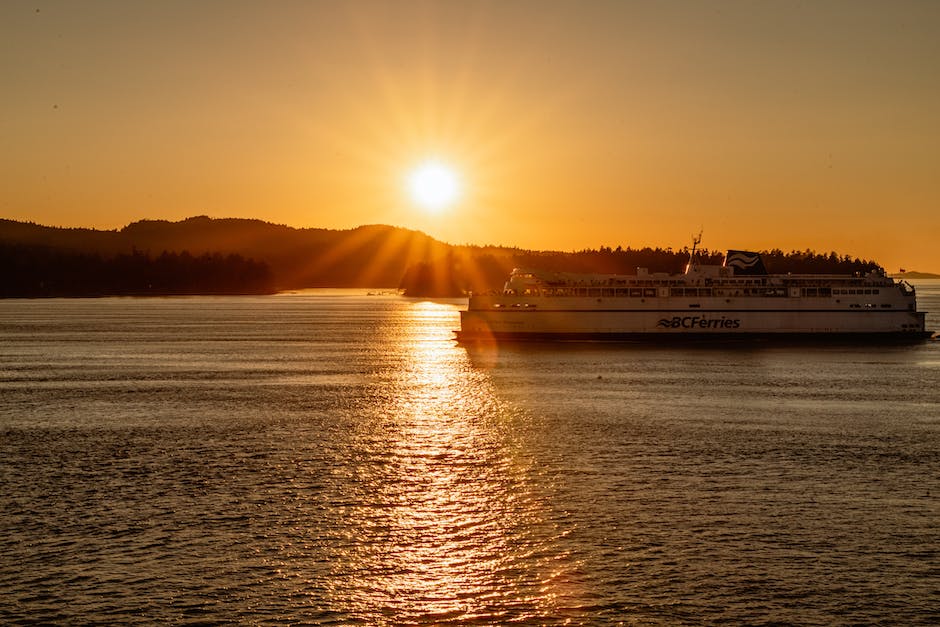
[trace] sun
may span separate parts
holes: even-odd
[[[408,190],[412,200],[418,205],[426,210],[434,212],[440,211],[456,202],[462,192],[459,178],[455,171],[447,165],[438,161],[431,160],[423,163],[413,169],[407,179]]]

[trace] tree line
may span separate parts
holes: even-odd
[[[0,243],[0,266],[3,270],[3,278],[0,282],[0,297],[84,297],[118,295],[271,294],[275,291],[273,276],[267,264],[233,254],[206,253],[196,256],[186,252],[164,252],[155,256],[139,250],[108,256],[99,253],[71,251],[46,246]]]
[[[689,249],[674,250],[670,248],[618,248],[603,247],[572,252],[545,252],[514,250],[507,253],[500,251],[481,254],[466,248],[462,254],[452,253],[433,261],[414,264],[405,272],[399,287],[409,296],[458,296],[469,291],[484,292],[500,289],[513,268],[524,268],[536,271],[553,272],[612,274],[634,275],[638,267],[646,268],[651,272],[681,273],[689,260]],[[775,249],[760,252],[768,273],[821,274],[851,274],[868,272],[880,267],[876,262],[835,253],[817,253],[810,250],[785,252]],[[707,250],[697,251],[698,263],[721,264],[725,253]]]
[[[568,252],[528,250],[495,246],[455,246],[440,242],[420,232],[382,225],[367,225],[348,230],[300,229],[247,219],[217,219],[199,216],[177,222],[143,220],[114,231],[50,227],[0,218],[0,296],[74,296],[120,294],[268,293],[281,289],[313,287],[400,287],[413,296],[459,296],[469,291],[480,292],[500,289],[514,266],[550,272],[633,274],[639,266],[653,272],[680,273],[688,261],[689,249],[604,247]],[[767,272],[854,274],[879,267],[873,262],[840,254],[775,250],[761,251]],[[703,250],[698,253],[702,263],[722,263],[723,252]],[[168,251],[155,256],[146,251],[161,251]]]
[[[197,216],[180,221],[144,220],[132,223],[119,230],[105,231],[91,229],[51,227],[30,223],[0,219],[0,242],[47,247],[53,249],[95,254],[108,258],[133,251],[187,251],[194,257],[210,254],[234,254],[268,264],[278,290],[312,287],[344,287],[395,288],[408,267],[415,263],[441,257],[453,247],[416,231],[381,225],[366,225],[347,230],[300,229],[248,219],[219,219]]]

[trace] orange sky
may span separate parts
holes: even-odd
[[[141,218],[178,219],[193,215],[253,217],[290,225],[341,228],[379,222],[422,230],[450,243],[497,244],[568,250],[605,245],[683,247],[702,228],[706,247],[837,250],[876,260],[891,269],[940,270],[940,2],[629,2],[624,0],[585,2],[242,2],[14,1],[0,3],[0,217],[66,226],[116,228]],[[404,190],[409,168],[430,156],[454,165],[466,190],[459,204],[433,216],[414,205]]]

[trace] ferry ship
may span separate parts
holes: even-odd
[[[722,265],[698,263],[696,255],[697,238],[683,274],[653,273],[638,267],[636,275],[550,273],[514,269],[501,293],[470,294],[468,310],[461,312],[461,328],[457,333],[458,341],[517,340],[594,340],[609,341],[679,339],[796,338],[876,339],[893,341],[920,340],[932,335],[925,328],[925,313],[917,311],[915,288],[904,281],[895,281],[879,269],[862,275],[768,274],[759,253],[737,250],[728,251]]]

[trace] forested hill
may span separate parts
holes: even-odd
[[[633,274],[638,266],[654,272],[680,272],[688,258],[688,251],[657,248],[602,248],[572,252],[533,251],[501,247],[451,246],[416,231],[381,225],[362,226],[351,230],[300,229],[247,219],[213,219],[202,216],[179,221],[143,220],[116,231],[52,227],[0,219],[0,296],[67,296],[122,294],[262,293],[308,287],[348,287],[401,288],[413,296],[453,296],[472,291],[499,289],[514,266],[551,271]],[[763,251],[764,262],[769,272],[842,273],[866,272],[878,264],[838,253]],[[704,250],[702,256],[720,262],[723,253]]]
[[[259,286],[257,271],[243,291],[250,293],[308,287],[397,287],[407,268],[421,261],[431,261],[445,256],[450,247],[419,232],[386,226],[363,226],[350,230],[298,229],[256,220],[195,217],[177,222],[146,220],[133,223],[120,230],[106,231],[77,228],[59,228],[0,219],[0,258],[9,271],[13,262],[19,258],[18,275],[41,270],[36,264],[24,263],[27,259],[36,260],[44,275],[30,278],[48,285],[44,277],[54,273],[56,265],[72,265],[77,262],[91,268],[109,261],[135,259],[142,268],[144,258],[151,260],[150,266],[165,253],[182,255],[192,267],[200,266],[197,260],[213,258],[216,265],[229,257],[263,265],[269,277],[267,290]],[[195,287],[185,289],[167,288],[161,293],[192,293]],[[95,282],[92,276],[84,280],[90,290]],[[116,293],[106,288],[102,293]],[[230,286],[227,292],[239,291]]]

